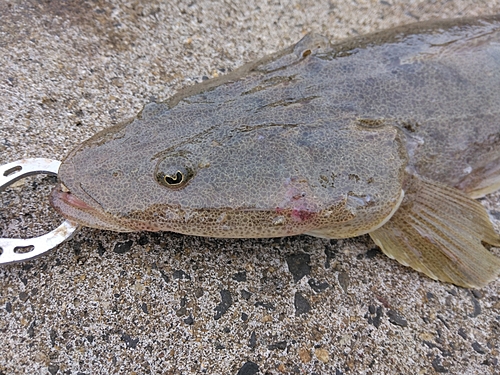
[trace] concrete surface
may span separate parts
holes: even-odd
[[[341,241],[328,241],[305,236],[258,240],[220,240],[165,233],[120,234],[83,228],[75,238],[38,260],[0,268],[0,374],[439,374],[499,374],[500,279],[477,292],[431,280],[381,255],[367,236]],[[499,13],[500,1],[397,1],[252,1],[178,1],[91,0],[83,1],[45,0],[1,0],[0,9],[0,164],[26,157],[62,158],[71,148],[99,130],[132,117],[149,101],[166,99],[181,87],[216,75],[298,41],[306,32],[315,31],[335,39],[423,19]],[[52,178],[35,177],[1,194],[0,225],[2,236],[32,236],[44,232],[61,221],[49,208],[45,199],[52,185]],[[500,218],[499,193],[482,200]]]

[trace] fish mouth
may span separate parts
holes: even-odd
[[[93,208],[87,204],[82,200],[74,195],[63,183],[59,183],[58,188],[54,189],[53,195],[56,195],[56,199],[60,199],[64,203],[76,208],[83,210],[93,210]]]
[[[116,218],[100,209],[91,206],[83,200],[75,195],[60,181],[52,191],[49,197],[49,201],[53,208],[61,215],[67,219],[83,226],[119,232],[131,232],[140,230],[144,230],[142,226],[137,223],[127,223],[125,219]]]

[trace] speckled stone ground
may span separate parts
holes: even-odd
[[[41,259],[0,268],[0,374],[371,374],[499,374],[500,279],[478,292],[432,281],[382,255],[368,237],[331,242],[306,236],[256,240],[221,240],[183,236],[170,233],[119,234],[84,228],[71,240]],[[368,0],[346,1],[207,1],[124,1],[2,0],[0,6],[0,164],[26,157],[61,158],[73,147],[100,129],[133,117],[148,101],[165,99],[181,87],[219,74],[297,41],[307,32],[314,31],[335,39],[429,18],[499,13],[500,1],[374,1]],[[54,179],[38,176],[0,194],[0,236],[32,236],[41,233],[60,222],[45,200]],[[500,218],[500,194],[482,200],[496,218]]]

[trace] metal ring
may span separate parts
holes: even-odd
[[[78,227],[75,223],[65,220],[61,225],[52,231],[41,236],[27,239],[9,238],[0,238],[0,265],[21,262],[35,258],[51,250],[74,235]],[[0,167],[0,191],[17,181],[28,176],[38,174],[57,175],[61,161],[41,158],[32,158],[30,159],[24,159],[1,166]]]

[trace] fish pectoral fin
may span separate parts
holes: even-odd
[[[458,190],[430,181],[425,181],[412,176],[405,192],[405,197],[399,209],[387,223],[369,234],[385,254],[401,263],[426,274],[431,278],[469,288],[480,288],[495,279],[500,274],[500,259],[486,249],[482,243],[500,246],[500,236],[496,233],[485,209],[481,204]]]

